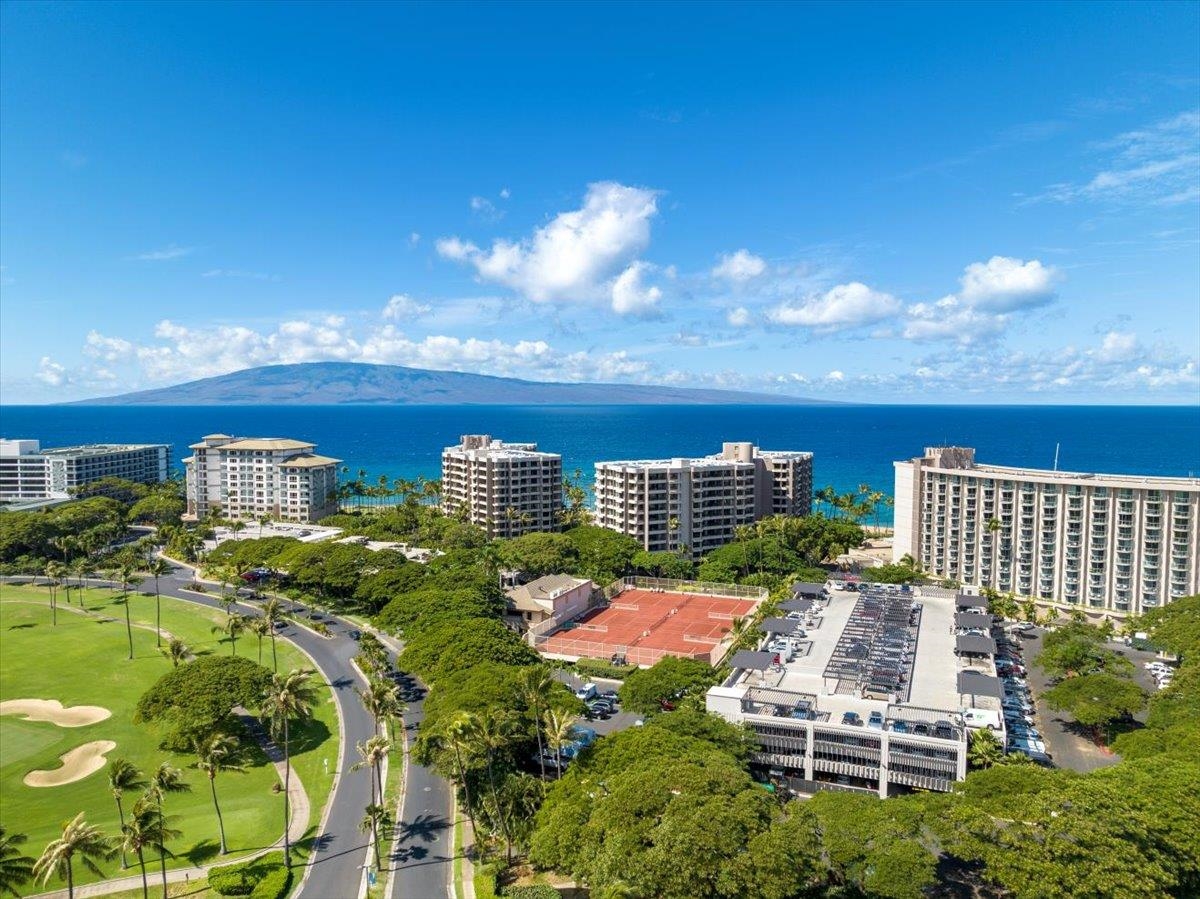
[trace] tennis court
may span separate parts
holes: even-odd
[[[624,655],[630,664],[651,665],[664,655],[671,655],[709,660],[714,650],[731,629],[733,620],[751,614],[758,600],[645,589],[628,589],[615,596],[607,606],[595,610],[548,636],[537,640],[537,649],[542,653],[569,658],[586,657],[608,659],[615,655]]]

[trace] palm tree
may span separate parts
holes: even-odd
[[[191,654],[190,648],[178,637],[171,637],[167,647],[160,650],[163,654],[171,660],[173,667],[177,667],[181,662],[186,661],[187,657]]]
[[[452,778],[462,787],[467,814],[471,825],[472,833],[478,833],[469,781],[468,771],[475,749],[471,739],[471,716],[469,712],[461,711],[446,720],[434,736],[436,744],[449,752],[453,760],[453,771]]]
[[[168,899],[169,892],[166,875],[165,859],[167,855],[175,856],[166,847],[166,841],[177,839],[182,835],[181,831],[169,827],[167,817],[162,813],[161,804],[150,823],[147,834],[150,844],[158,850],[160,857],[162,877],[163,899]]]
[[[228,530],[235,536],[245,530],[246,526],[245,522],[238,520],[234,520],[229,523]]]
[[[262,607],[262,618],[268,625],[272,651],[273,671],[277,672],[276,637],[276,623],[283,619],[283,608],[278,599],[270,598]]]
[[[506,858],[511,862],[512,839],[507,820],[501,812],[501,806],[495,778],[495,763],[497,756],[509,746],[515,735],[515,721],[510,711],[492,709],[480,714],[470,716],[469,735],[475,746],[477,752],[484,758],[494,814],[493,819],[499,825],[506,842]]]
[[[236,738],[227,734],[215,734],[203,742],[197,742],[195,749],[198,759],[195,767],[207,774],[219,828],[220,855],[228,854],[222,816],[215,787],[216,775],[221,772],[230,772],[243,773],[246,767],[242,762],[241,746]]]
[[[257,661],[261,666],[262,660],[263,638],[269,634],[270,626],[262,616],[256,616],[247,619],[246,629],[255,635],[257,639],[257,650],[258,652]]]
[[[32,857],[22,855],[17,847],[27,842],[28,837],[22,833],[7,835],[4,828],[0,826],[0,895],[9,895],[20,898],[17,888],[32,878],[34,861]]]
[[[213,632],[219,632],[228,635],[231,645],[231,651],[232,655],[236,656],[236,642],[237,638],[247,627],[247,618],[239,613],[233,612],[229,612],[225,622],[222,626],[215,626],[212,628]]]
[[[988,768],[1000,762],[1004,757],[1004,748],[993,732],[989,729],[980,729],[972,732],[969,743],[968,752],[968,761],[971,768],[976,769]]]
[[[130,612],[129,593],[130,588],[141,581],[135,576],[135,566],[128,561],[122,562],[116,572],[121,584],[123,601],[127,626],[127,633],[129,645],[129,660],[133,659],[134,653]]]
[[[99,828],[85,823],[85,812],[80,812],[74,819],[64,825],[61,837],[50,842],[33,865],[32,872],[45,886],[53,875],[67,880],[68,899],[74,898],[73,862],[76,856],[87,870],[102,878],[103,874],[96,863],[95,859],[107,860],[113,858],[117,851],[111,838],[105,836]]]
[[[57,621],[56,614],[56,594],[57,588],[60,584],[66,569],[62,562],[51,561],[45,567],[44,572],[47,579],[50,595],[50,603],[52,614],[52,625],[56,625]]]
[[[296,669],[285,675],[274,674],[266,690],[260,711],[269,721],[273,736],[282,736],[285,765],[284,806],[285,829],[284,836],[285,867],[290,868],[290,802],[288,796],[290,788],[290,723],[293,718],[302,721],[308,720],[318,699],[316,688],[310,681],[314,672],[310,669]]]
[[[148,784],[142,773],[132,762],[125,758],[115,758],[110,761],[108,769],[108,785],[117,805],[120,824],[123,832],[125,825],[125,819],[123,811],[122,798],[125,792],[145,789]],[[121,851],[121,865],[122,869],[128,868],[124,847]]]
[[[358,770],[369,767],[372,772],[372,803],[383,802],[382,763],[387,757],[391,750],[391,745],[386,738],[376,734],[364,742],[358,742],[356,745],[361,761],[352,766],[352,770]]]
[[[160,828],[164,831],[163,839],[155,844],[159,851],[163,886],[164,899],[167,897],[167,888],[165,858],[168,853],[164,844],[167,839],[179,834],[167,832],[163,812],[163,802],[166,795],[190,792],[192,787],[183,780],[182,771],[166,762],[162,762],[151,777],[145,798],[153,801],[158,814]]]
[[[523,668],[518,681],[518,689],[525,702],[532,712],[534,727],[538,749],[538,756],[542,779],[545,780],[545,767],[541,720],[542,710],[549,707],[550,698],[557,682],[552,677],[548,668],[540,665]]]
[[[77,581],[77,588],[81,609],[83,606],[83,591],[85,587],[85,579],[93,575],[95,571],[94,566],[90,559],[87,555],[83,555],[73,561],[70,567],[72,575],[76,577]]]
[[[556,779],[561,777],[562,769],[561,749],[575,739],[574,726],[578,719],[575,715],[554,709],[549,709],[544,716],[544,723],[547,741],[551,749],[555,752],[556,764]]]
[[[262,538],[263,529],[267,524],[271,523],[272,519],[270,515],[262,514],[257,519],[257,523],[259,527],[259,538]]]
[[[389,740],[394,741],[394,725],[396,720],[402,716],[407,706],[399,698],[399,692],[396,685],[380,678],[371,681],[368,688],[369,698],[361,693],[364,706],[375,718],[377,727],[387,724]]]
[[[371,831],[375,858],[376,868],[380,870],[383,868],[380,848],[380,830],[391,822],[391,817],[385,806],[373,802],[364,809],[364,817],[360,824],[360,831],[364,832]]]
[[[161,647],[161,600],[159,586],[159,578],[168,574],[173,570],[162,558],[155,558],[148,567],[148,572],[154,579],[156,606],[156,645]]]
[[[123,822],[121,828],[122,835],[121,850],[123,858],[127,851],[135,854],[139,864],[142,882],[143,899],[148,898],[148,885],[144,851],[146,847],[154,845],[157,828],[158,814],[152,803],[145,797],[140,797],[134,805],[128,822]]]

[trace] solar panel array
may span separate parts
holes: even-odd
[[[921,606],[908,594],[898,594],[874,586],[862,585],[855,605],[824,671],[824,678],[838,680],[837,692],[853,691],[894,696],[901,702],[907,701],[910,692]]]

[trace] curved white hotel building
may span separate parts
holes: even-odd
[[[1163,605],[1175,598],[1200,592],[1200,478],[1162,477],[1064,472],[977,464],[972,447],[928,447],[922,457],[895,463],[895,518],[894,561],[910,554],[923,571],[965,584],[989,587],[1060,608],[1080,608],[1093,617],[1121,617]]]

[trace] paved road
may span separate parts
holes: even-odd
[[[398,836],[391,862],[396,869],[388,899],[453,899],[453,854],[452,801],[450,784],[425,767],[419,765],[409,756],[406,772],[404,797],[397,825]],[[423,715],[423,700],[409,703],[405,716],[406,740],[411,748]]]

